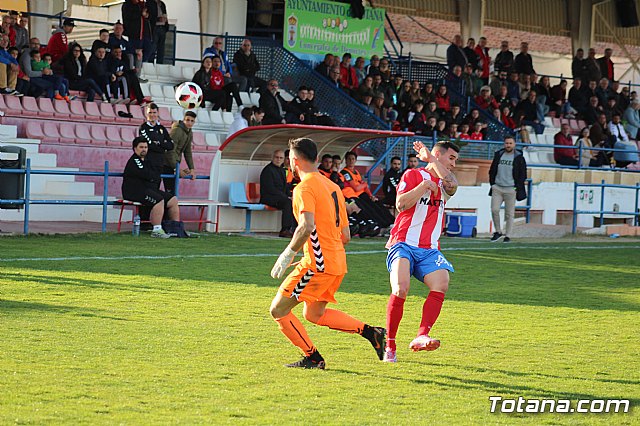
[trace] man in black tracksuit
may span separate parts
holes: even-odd
[[[174,145],[169,133],[165,127],[159,122],[158,117],[159,114],[158,107],[155,103],[151,103],[147,106],[146,113],[147,121],[140,126],[139,131],[139,136],[143,137],[148,143],[148,152],[146,160],[151,170],[158,176],[154,181],[156,185],[156,189],[160,189],[160,176],[162,172],[165,159],[165,153],[174,149]],[[140,212],[141,220],[146,221],[149,217],[149,208],[141,208]]]
[[[152,237],[163,238],[170,238],[162,229],[161,222],[166,208],[170,220],[179,221],[179,209],[177,200],[172,194],[158,190],[160,177],[156,170],[150,167],[150,163],[148,160],[148,145],[146,140],[142,137],[136,137],[133,142],[133,147],[134,153],[127,162],[123,175],[122,190],[123,199],[139,202],[144,206],[150,207],[150,220],[153,227]]]
[[[285,238],[290,238],[293,234],[292,230],[294,222],[292,210],[292,202],[287,193],[287,182],[286,171],[282,166],[285,156],[284,151],[278,150],[273,153],[272,161],[263,168],[260,177],[260,203],[270,206],[282,211],[282,227],[279,236]]]
[[[382,187],[384,195],[384,205],[395,208],[397,192],[397,187],[401,179],[403,172],[401,168],[402,163],[400,157],[395,156],[391,159],[390,168],[386,173],[383,179],[383,185]]]

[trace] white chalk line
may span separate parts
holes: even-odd
[[[239,253],[235,254],[184,254],[151,256],[147,255],[115,256],[80,256],[58,257],[33,257],[11,258],[1,258],[0,263],[27,262],[62,261],[75,261],[106,260],[110,261],[119,260],[153,260],[176,259],[219,258],[239,258],[262,257],[278,257],[279,253]],[[443,253],[454,251],[467,251],[471,252],[484,251],[509,250],[565,250],[569,249],[578,250],[589,250],[628,249],[640,249],[640,245],[626,245],[608,246],[610,245],[594,246],[531,246],[509,245],[506,248],[504,243],[499,243],[501,246],[475,247],[450,247],[441,249]],[[347,251],[347,255],[351,256],[356,255],[365,255],[386,253],[388,250],[371,250],[367,251]]]

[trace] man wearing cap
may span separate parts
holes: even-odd
[[[51,56],[53,62],[56,62],[62,58],[68,51],[68,34],[70,34],[75,26],[74,20],[68,18],[63,21],[62,27],[55,31],[53,35],[51,36],[47,45],[47,51]]]

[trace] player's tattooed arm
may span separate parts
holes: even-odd
[[[402,194],[398,195],[396,202],[396,207],[400,212],[411,208],[429,191],[434,192],[438,189],[437,185],[432,181],[428,180],[424,180],[414,188]]]
[[[456,192],[458,188],[458,182],[453,172],[449,172],[446,176],[442,178],[442,185],[444,190],[449,196],[453,196]]]

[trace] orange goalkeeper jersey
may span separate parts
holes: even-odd
[[[293,212],[299,222],[302,212],[314,213],[315,228],[310,237],[304,246],[304,255],[300,265],[316,272],[337,275],[345,274],[347,270],[345,250],[341,238],[341,228],[348,226],[348,218],[346,213],[345,200],[339,187],[316,171],[305,175],[301,182],[296,186],[293,192]]]

